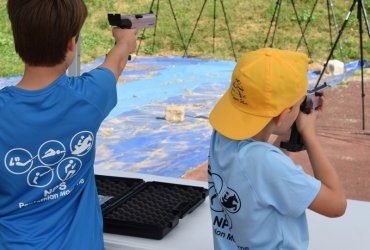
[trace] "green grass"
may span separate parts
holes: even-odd
[[[111,36],[111,29],[107,20],[107,13],[122,13],[126,14],[147,13],[152,0],[131,1],[123,0],[84,0],[90,12],[81,33],[82,40],[81,53],[82,63],[89,62],[105,55],[114,42]],[[237,56],[241,56],[245,52],[263,47],[272,16],[275,8],[276,0],[258,0],[252,1],[228,0],[224,3]],[[213,7],[214,1],[210,0],[206,5],[188,50],[189,56],[232,60],[233,56],[221,6],[221,0],[216,0],[216,25],[215,52],[212,51],[213,43]],[[139,54],[154,56],[183,56],[183,44],[178,33],[168,0],[158,1],[160,2],[155,46],[153,47],[153,37],[154,29],[148,29],[145,34]],[[317,6],[312,20],[306,32],[307,41],[311,52],[313,61],[321,63],[328,57],[330,49],[330,39],[326,1],[322,0]],[[9,76],[22,74],[23,68],[22,62],[15,53],[10,26],[6,11],[6,0],[0,0],[0,66],[0,76]],[[285,0],[282,4],[278,27],[275,36],[274,47],[284,49],[295,50],[299,39],[301,35],[296,17],[289,0]],[[184,40],[185,45],[190,37],[204,0],[171,0]],[[341,57],[338,44],[334,57],[345,62],[359,58],[359,36],[356,9],[350,18],[341,40],[343,48],[343,57]],[[333,0],[338,25],[341,26],[353,0]],[[302,22],[307,21],[315,0],[295,0],[296,5],[299,15],[298,19]],[[364,46],[365,58],[369,59],[370,47],[370,39],[364,31]],[[303,42],[299,51],[307,52]],[[366,0],[368,12],[370,11],[370,1]],[[156,9],[156,0],[154,10]]]

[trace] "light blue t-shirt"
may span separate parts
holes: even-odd
[[[273,250],[277,249],[288,250],[295,250],[308,249],[308,231],[305,211],[320,191],[321,182],[308,175],[279,149],[270,144],[249,139],[241,141],[230,140],[215,131],[211,138],[209,162],[209,194],[213,228],[214,244],[216,250],[230,250],[234,249],[243,250]]]
[[[115,105],[117,101],[115,76],[111,71],[105,68],[97,68],[79,77],[69,77],[64,74],[47,87],[36,91],[27,91],[13,86],[0,89],[0,249],[19,249],[23,250],[34,249],[67,249],[104,249],[102,226],[102,217],[97,194],[93,169],[95,153],[96,134],[101,123]]]

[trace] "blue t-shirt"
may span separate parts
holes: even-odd
[[[96,134],[101,123],[115,105],[117,101],[115,76],[111,71],[105,68],[97,68],[79,77],[68,77],[65,73],[44,89],[33,91],[24,90],[13,86],[0,89],[0,243],[0,249],[103,249],[102,217],[97,194],[93,169],[95,153]]]
[[[214,131],[211,139],[209,163],[209,194],[212,218],[214,245],[216,250],[230,250],[234,249],[243,250],[273,250],[277,249],[292,250],[308,249],[308,231],[305,210],[312,202],[320,190],[321,182],[307,174],[279,149],[270,144],[249,139],[240,141],[231,140]]]

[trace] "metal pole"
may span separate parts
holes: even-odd
[[[316,89],[320,82],[325,71],[327,67],[328,63],[332,56],[335,48],[340,38],[343,33],[345,27],[348,21],[350,16],[351,16],[352,12],[357,1],[358,0],[354,0],[350,9],[340,30],[332,48],[324,66],[321,73],[315,86],[315,90]]]
[[[330,5],[329,0],[327,0],[327,4],[328,18],[329,27],[330,39],[330,47],[334,46],[333,45],[332,31],[331,27],[332,25],[331,20]]]
[[[198,17],[195,25],[192,32],[187,44],[185,50],[186,53],[190,44],[195,31],[197,27],[199,21],[203,12],[205,5],[207,1],[208,0],[204,0],[204,2],[201,9],[200,13]],[[185,57],[185,53],[184,52],[183,57]]]
[[[307,21],[303,30],[303,34],[306,34],[305,33],[306,31],[308,26],[312,19],[313,14],[318,2],[318,0],[316,0],[313,7],[309,17]],[[298,50],[301,44],[301,43],[303,36],[303,35],[302,35],[300,39],[296,48],[296,50]],[[330,23],[330,18],[329,21]]]
[[[159,0],[157,0],[156,13],[156,22],[154,30],[153,40],[152,45],[152,51],[154,51],[155,42],[156,38],[156,33],[158,20],[159,14]]]
[[[336,30],[336,34],[338,34],[339,33],[338,26],[336,19],[334,8],[334,6],[332,0],[328,0],[330,3],[331,12],[333,16],[334,25]],[[341,41],[339,41],[340,48],[340,52],[342,59],[343,57],[343,50]]]
[[[270,27],[269,27],[267,35],[264,43],[264,46],[265,48],[270,34],[273,23],[275,19],[275,14],[276,16],[277,11],[280,1],[281,0],[277,0],[276,3],[274,11],[272,18],[270,22]]]
[[[146,28],[144,28],[142,34],[141,33],[139,44],[137,49],[136,52],[137,56],[139,53],[139,52],[143,38],[145,34],[146,30]],[[153,13],[153,9],[154,1],[156,0],[152,0],[149,11],[149,13]]]
[[[213,23],[213,55],[215,52],[215,41],[216,25],[216,0],[214,0],[214,5],[213,20],[214,18]]]
[[[278,7],[277,17],[276,18],[274,30],[270,46],[272,49],[273,45],[275,36],[277,29],[279,19],[280,13],[282,2],[282,0],[280,0],[280,3]]]
[[[71,65],[69,67],[67,70],[67,74],[70,76],[79,76],[80,74],[80,46],[81,36],[79,36],[76,46],[76,53]]]
[[[229,37],[231,44],[231,46],[233,53],[235,61],[237,61],[237,59],[233,44],[233,42],[229,26],[227,17],[224,5],[223,0],[220,0],[221,3],[224,16],[226,25],[227,27]]]
[[[358,16],[357,14],[359,25],[360,41],[360,45],[361,63],[360,61],[361,67],[361,86],[362,94],[361,92],[362,102],[362,126],[364,131],[365,129],[365,108],[364,101],[365,97],[364,84],[364,65],[363,46],[363,36],[362,17],[362,10],[363,12],[362,4],[363,4],[362,0],[359,0],[358,3]]]
[[[304,35],[304,33],[302,29],[301,23],[299,19],[299,18],[294,2],[294,0],[291,0],[291,3],[293,7],[295,15],[297,19],[298,24],[303,38],[305,44],[307,48],[308,53],[310,58],[312,58],[311,53],[309,49],[309,47],[306,39]]]
[[[366,7],[363,1],[361,0],[362,2],[362,4],[363,14],[365,18],[365,22],[367,29],[368,36],[370,37],[370,27],[367,14]]]
[[[188,56],[186,48],[183,37],[178,24],[176,16],[174,12],[174,11],[171,0],[168,0],[169,2],[172,14],[177,28],[177,30],[181,39],[182,44],[184,49],[184,55]]]

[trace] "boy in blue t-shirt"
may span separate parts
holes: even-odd
[[[24,75],[17,85],[0,89],[0,249],[104,249],[102,225],[102,217],[95,184],[93,167],[95,158],[96,134],[101,123],[116,104],[116,81],[127,63],[128,55],[136,50],[136,30],[112,29],[116,44],[107,55],[102,65],[78,77],[68,77],[65,72],[73,60],[76,50],[77,39],[87,14],[86,6],[82,0],[8,0],[7,7],[12,27],[16,51],[25,64]]]
[[[328,160],[315,133],[315,121],[323,106],[326,97],[322,97],[322,106],[308,115],[304,114],[299,110],[308,86],[307,72],[308,68],[308,57],[302,53],[266,48],[247,53],[239,59],[233,73],[230,87],[211,112],[210,122],[214,129],[211,141],[209,159],[209,189],[215,249],[220,250],[242,249],[259,250],[290,249],[308,249],[308,232],[305,211],[308,208],[316,212],[329,217],[341,216],[346,210],[346,198],[334,168]],[[308,175],[278,148],[268,143],[270,136],[274,134],[279,136],[276,142],[290,136],[290,128],[295,121],[303,138],[315,177]]]

